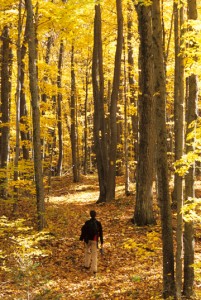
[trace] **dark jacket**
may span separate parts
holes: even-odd
[[[89,240],[94,240],[96,238],[95,235],[97,235],[97,243],[98,243],[99,238],[102,245],[103,243],[103,232],[101,222],[98,221],[98,220],[91,218],[91,219],[86,221],[84,225],[82,226],[81,231],[80,240],[82,241],[84,240],[87,244]],[[95,222],[95,229],[96,233],[92,232],[94,231],[90,229],[92,223],[94,224]]]

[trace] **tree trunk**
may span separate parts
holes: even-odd
[[[183,154],[184,144],[184,71],[183,58],[181,52],[181,40],[183,20],[183,5],[180,7],[175,1],[174,6],[174,12],[175,18],[174,22],[175,26],[174,30],[175,34],[175,71],[174,94],[174,123],[175,145],[175,160],[180,160]],[[173,201],[173,205],[177,207],[177,225],[176,240],[177,244],[176,259],[176,282],[177,298],[181,300],[182,280],[182,263],[183,241],[183,216],[181,212],[183,205],[183,178],[177,173],[175,173],[174,182]]]
[[[193,268],[194,260],[194,226],[193,221],[185,221],[184,224],[184,278],[183,289],[183,293],[189,300],[193,296],[194,290],[194,266]],[[186,126],[187,124],[186,137],[193,129],[188,127],[192,122],[196,120],[197,116],[197,111],[198,89],[198,84],[197,75],[193,74],[187,80],[189,87],[189,94],[187,97]],[[193,164],[189,169],[187,174],[185,176],[185,202],[189,203],[190,200],[192,203],[195,196],[194,184],[195,168]],[[193,139],[189,140],[188,138],[186,145],[186,153],[192,152],[194,149],[193,143]]]
[[[184,111],[183,107],[184,103],[184,71],[183,58],[180,54],[181,46],[181,28],[183,24],[183,6],[180,7],[175,1],[174,6],[174,18],[175,52],[175,58],[174,91],[174,119],[175,149],[175,161],[181,158],[183,153],[184,139],[184,134],[183,130],[184,124]],[[176,208],[178,204],[178,198],[182,202],[183,193],[182,182],[182,178],[177,174],[175,174],[174,183],[174,189],[172,195],[173,204]]]
[[[74,182],[79,182],[78,162],[77,159],[77,141],[76,122],[76,88],[75,79],[74,60],[74,47],[72,44],[71,61],[71,131],[70,135],[71,139],[72,155],[73,179]]]
[[[125,42],[124,44],[123,55],[124,59],[123,84],[124,88],[123,89],[124,107],[124,149],[124,156],[125,174],[125,195],[129,196],[130,195],[130,191],[129,164],[129,151],[128,128],[128,102],[129,98],[127,95],[127,81],[126,59]]]
[[[17,78],[16,97],[16,139],[15,150],[14,169],[14,181],[16,182],[16,186],[14,188],[14,196],[15,202],[13,208],[14,212],[15,211],[18,199],[18,189],[17,184],[19,172],[18,169],[19,156],[20,150],[20,102],[21,82],[20,83],[21,73],[21,39],[22,25],[21,27],[22,18],[21,14],[22,10],[22,2],[21,0],[19,1],[19,5],[18,12],[19,10],[18,25],[18,30],[17,49]]]
[[[59,149],[59,155],[57,165],[57,175],[61,176],[62,172],[62,168],[63,152],[63,146],[62,127],[62,113],[61,109],[62,95],[60,90],[58,89],[61,89],[61,80],[62,68],[62,64],[64,48],[63,41],[61,41],[60,46],[59,56],[58,65],[57,88],[58,86],[57,105],[57,125],[58,131]]]
[[[116,182],[115,184],[116,174],[116,166],[117,144],[117,125],[116,121],[117,117],[117,104],[119,89],[121,70],[121,61],[123,42],[123,21],[122,8],[122,4],[121,0],[116,0],[117,19],[118,31],[116,50],[115,57],[115,64],[114,69],[113,84],[111,97],[110,110],[110,132],[109,155],[109,167],[108,174],[107,189],[107,193],[106,200],[109,201],[115,199],[115,188]]]
[[[89,160],[88,159],[89,153],[88,148],[89,150],[88,141],[88,113],[88,104],[89,96],[88,98],[89,90],[89,60],[88,58],[86,63],[85,82],[85,101],[84,108],[85,106],[84,115],[84,125],[85,123],[84,130],[84,161],[83,165],[84,165],[83,169],[84,175],[87,175],[88,171],[88,164]]]
[[[0,182],[1,186],[0,189],[0,193],[2,197],[7,198],[6,186],[7,184],[7,168],[9,153],[9,142],[10,128],[9,124],[10,120],[10,98],[11,88],[10,75],[11,55],[11,51],[9,33],[9,29],[6,25],[3,30],[1,38],[2,42],[2,55],[1,78],[1,115],[2,113],[1,120],[1,143],[0,141],[1,168],[5,168],[5,175],[1,178]]]
[[[36,41],[34,25],[33,18],[33,13],[32,4],[31,0],[25,0],[25,5],[27,13],[28,29],[28,37],[29,59],[29,75],[31,98],[32,111],[33,133],[33,138],[34,160],[35,181],[36,185],[37,208],[38,224],[38,230],[42,230],[45,225],[45,217],[44,192],[42,170],[41,145],[40,136],[40,117],[39,100],[38,85],[37,70],[36,47]]]
[[[165,68],[163,52],[162,31],[160,11],[160,0],[153,0],[153,16],[152,20],[153,24],[153,43],[154,65],[154,81],[155,88],[154,92],[156,104],[156,115],[157,157],[157,166],[158,188],[158,197],[161,204],[162,241],[163,243],[163,291],[164,299],[175,295],[174,266],[173,238],[172,225],[171,209],[169,192],[168,177],[167,154],[167,142],[165,110],[166,108],[166,87]]]
[[[102,50],[101,27],[101,13],[100,4],[95,6],[94,31],[94,46],[93,51],[92,74],[93,89],[94,107],[94,146],[95,150],[97,167],[98,171],[99,189],[100,190],[98,202],[106,202],[107,184],[108,162],[107,154],[106,137],[106,131],[104,111],[104,87],[103,64]]]
[[[132,39],[133,37],[133,9],[131,6],[130,0],[129,2],[128,0],[127,28],[128,32],[127,34],[127,38],[128,66],[128,78],[129,88],[128,86],[129,94],[129,98],[131,104],[134,112],[132,114],[132,125],[134,144],[134,155],[135,169],[136,167],[136,163],[138,159],[138,123],[137,106],[138,106],[137,102],[137,98],[135,95],[136,89],[135,89],[134,68],[134,48]]]
[[[153,98],[153,65],[152,42],[151,13],[151,6],[147,6],[139,4],[136,8],[138,15],[138,27],[140,39],[139,62],[139,68],[141,71],[139,77],[139,87],[140,91],[138,100],[139,104],[139,113],[138,111],[139,119],[139,153],[137,167],[136,192],[136,200],[134,216],[134,223],[140,226],[156,223],[153,214],[153,207],[152,203],[153,197],[153,164],[154,136],[155,136],[153,126],[154,105]]]
[[[20,124],[22,124],[21,128],[22,127],[26,127],[25,128],[24,130],[20,130],[21,141],[22,145],[23,159],[28,160],[30,155],[29,154],[29,143],[30,139],[29,134],[30,129],[28,123],[28,115],[26,103],[25,90],[26,90],[25,85],[25,56],[27,52],[27,39],[28,21],[26,20],[25,30],[24,39],[23,43],[21,47],[21,61],[20,80],[21,87],[20,94]]]
[[[184,223],[184,276],[183,293],[189,300],[193,296],[194,292],[193,283],[194,285],[194,270],[193,266],[194,262],[194,230],[193,221],[189,221]],[[196,74],[191,74],[187,80],[188,90],[189,92],[187,96],[186,111],[186,127],[187,125],[186,134],[186,138],[191,131],[192,127],[190,130],[189,126],[193,121],[197,120],[197,116],[198,116],[197,112],[198,94],[198,78]],[[188,171],[185,177],[185,197],[188,202],[189,198],[193,199],[195,197],[194,182],[195,169],[193,164]],[[192,1],[188,0],[188,20],[197,20],[197,8],[196,1]],[[187,141],[186,146],[186,153],[190,152],[194,150],[193,144],[195,139],[193,138]],[[190,26],[189,30],[193,30]],[[195,123],[194,128],[195,130],[196,125]],[[194,59],[196,60],[196,56]]]

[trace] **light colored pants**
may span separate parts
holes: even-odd
[[[97,272],[97,242],[95,241],[90,240],[88,243],[89,244],[85,243],[85,267],[89,268],[90,266],[92,272]]]

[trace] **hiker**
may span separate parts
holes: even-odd
[[[90,269],[90,266],[93,274],[95,275],[97,271],[97,256],[98,242],[100,237],[101,246],[101,250],[102,250],[103,244],[103,235],[101,222],[99,222],[96,218],[96,211],[92,210],[91,209],[90,214],[91,218],[85,222],[81,229],[81,233],[80,240],[85,242],[84,243],[85,249],[84,254],[85,252],[84,268],[86,269]]]

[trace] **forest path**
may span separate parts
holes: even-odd
[[[142,300],[161,299],[162,279],[162,264],[160,230],[158,225],[151,227],[136,227],[130,222],[133,215],[133,196],[125,197],[124,192],[124,185],[121,177],[117,177],[117,185],[116,200],[106,204],[95,204],[98,197],[98,185],[96,176],[90,175],[82,178],[80,183],[72,183],[70,178],[65,177],[57,178],[52,178],[51,189],[46,200],[47,239],[40,241],[37,250],[42,250],[44,254],[30,258],[29,253],[29,246],[25,252],[23,248],[16,248],[14,243],[8,261],[11,273],[1,274],[0,299],[9,300],[90,300],[101,299],[118,300],[131,299]],[[90,209],[95,209],[97,213],[97,218],[103,224],[104,240],[104,254],[98,256],[98,272],[96,277],[91,276],[90,272],[83,269],[84,248],[83,242],[79,241],[81,227],[88,218]],[[15,232],[24,242],[31,240],[31,233],[21,230],[19,234]],[[26,202],[26,209],[19,214],[28,214],[28,210],[33,208]],[[34,232],[33,239],[37,238]],[[29,215],[34,215],[30,210]]]
[[[106,204],[95,204],[99,196],[97,178],[93,175],[88,176],[82,176],[80,183],[72,183],[72,178],[66,177],[52,178],[51,189],[46,197],[46,211],[47,229],[42,234],[42,240],[38,240],[41,234],[32,229],[35,225],[35,199],[21,200],[18,206],[19,218],[24,218],[25,224],[17,220],[9,220],[8,225],[5,217],[1,226],[0,253],[0,299],[7,300],[91,300],[99,299],[118,300],[161,300],[162,286],[162,252],[160,223],[157,206],[155,210],[158,225],[141,227],[134,226],[131,221],[134,209],[134,196],[125,197],[124,192],[124,185],[123,178],[117,176],[116,200]],[[81,227],[88,218],[90,209],[96,209],[98,218],[103,225],[104,239],[104,254],[98,256],[98,272],[95,278],[89,272],[83,269],[84,248],[83,242],[79,241]],[[201,231],[196,232],[196,261],[199,262],[201,245],[200,241]],[[196,281],[197,295],[201,282],[197,276]]]
[[[97,179],[93,176],[83,177],[80,184],[63,184],[63,180],[53,182],[51,195],[47,207],[47,218],[49,229],[55,236],[51,243],[52,255],[45,267],[46,270],[51,274],[52,284],[51,292],[56,288],[55,297],[49,299],[57,299],[56,295],[60,295],[58,299],[78,299],[82,300],[99,299],[160,299],[161,287],[161,246],[159,228],[158,226],[142,228],[136,227],[130,222],[133,215],[133,196],[127,197],[124,196],[124,186],[121,178],[117,178],[116,200],[108,204],[95,204],[99,194],[98,191]],[[98,256],[98,272],[95,279],[89,272],[83,269],[83,260],[84,248],[83,242],[79,241],[81,227],[89,217],[89,211],[94,208],[97,212],[97,219],[101,221],[103,227],[104,237],[104,254]]]

